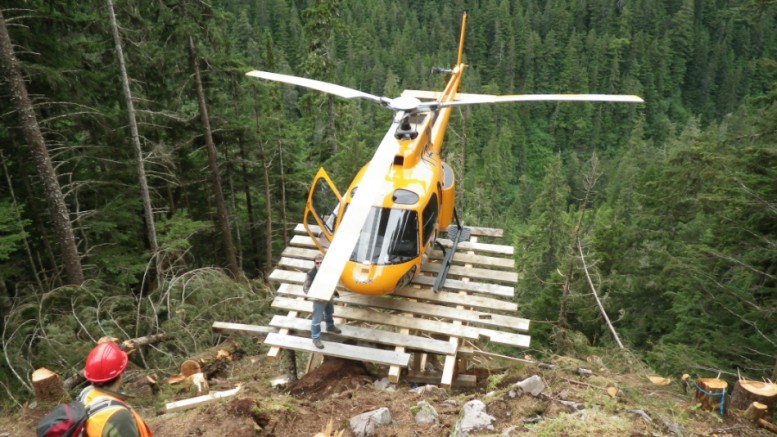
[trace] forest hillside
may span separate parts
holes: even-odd
[[[516,294],[520,316],[532,320],[532,345],[528,351],[494,348],[493,353],[541,358],[574,353],[588,347],[613,348],[617,345],[592,294],[593,285],[624,347],[660,374],[777,379],[777,2],[771,0],[564,0],[560,1],[456,0],[211,0],[207,1],[89,0],[80,1],[0,0],[0,312],[3,321],[0,367],[0,401],[6,408],[22,405],[31,395],[30,372],[43,365],[66,376],[78,371],[95,341],[103,335],[125,339],[166,332],[176,339],[144,352],[139,365],[172,373],[182,359],[219,342],[209,326],[216,320],[266,325],[272,292],[265,281],[302,216],[310,182],[320,165],[343,187],[369,158],[391,122],[391,114],[368,102],[350,101],[245,77],[255,68],[333,82],[376,95],[397,96],[405,89],[441,90],[446,77],[431,73],[433,67],[450,68],[455,60],[462,12],[469,14],[461,92],[486,94],[561,93],[637,94],[646,101],[639,105],[540,102],[459,108],[453,112],[443,153],[457,175],[457,210],[465,224],[504,229],[521,277]]]

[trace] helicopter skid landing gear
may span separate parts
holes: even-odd
[[[440,270],[432,288],[435,294],[441,290],[447,276],[448,271],[452,263],[453,256],[459,242],[469,240],[471,233],[471,229],[461,226],[456,210],[454,208],[454,216],[456,223],[455,225],[451,225],[447,230],[447,234],[453,245],[447,250],[438,242],[436,242],[442,249],[444,256]]]

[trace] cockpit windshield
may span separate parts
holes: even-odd
[[[351,261],[362,263],[366,260],[377,265],[397,264],[407,262],[418,256],[419,251],[418,242],[418,219],[416,211],[391,208],[372,207],[351,257]]]

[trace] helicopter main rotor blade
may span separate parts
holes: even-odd
[[[395,119],[382,141],[364,173],[358,188],[343,217],[337,229],[307,296],[313,299],[324,301],[330,300],[339,281],[346,264],[349,260],[377,195],[385,195],[386,176],[400,147],[394,135],[399,125],[402,112]]]
[[[558,101],[610,102],[643,103],[643,99],[634,95],[585,94],[539,94],[517,95],[503,95],[505,96],[469,94],[464,99],[448,102],[437,102],[429,103],[430,109],[457,106],[514,102]]]
[[[386,99],[350,88],[326,82],[289,75],[254,70],[245,74],[248,76],[299,86],[319,91],[348,99],[359,98],[375,101],[382,104]]]

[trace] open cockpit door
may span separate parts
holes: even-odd
[[[332,241],[343,206],[343,199],[339,192],[324,169],[320,168],[315,177],[309,193],[305,209],[303,224],[307,232],[319,249],[325,251]],[[318,229],[312,228],[314,224]]]

